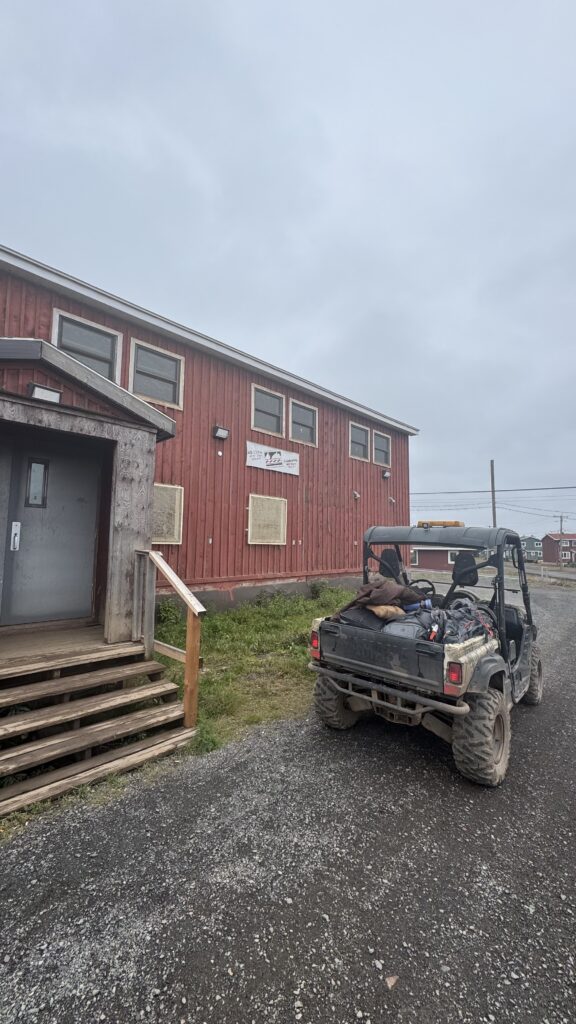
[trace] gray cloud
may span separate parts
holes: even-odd
[[[567,484],[573,479],[576,280],[576,72],[573,57],[576,11],[570,0],[469,4],[453,0],[345,4],[339,0],[284,5],[257,0],[186,3],[96,2],[22,5],[11,1],[2,9],[3,67],[0,103],[2,237],[8,244],[422,428],[413,446],[412,477],[415,491],[486,486],[489,458],[495,457],[500,486]],[[507,510],[509,525],[541,533],[557,524],[552,513],[529,516]],[[576,498],[533,495],[519,501],[534,509],[560,508],[576,515]],[[467,521],[487,522],[489,509],[463,507],[484,502],[461,499],[460,512]]]

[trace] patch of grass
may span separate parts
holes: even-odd
[[[307,647],[312,618],[333,613],[350,599],[350,591],[332,587],[321,581],[313,586],[313,596],[268,595],[232,610],[207,613],[202,622],[202,655],[205,663],[200,682],[199,709],[199,731],[196,740],[199,750],[212,749],[232,739],[248,727],[283,718],[303,716],[309,709],[314,679],[307,667],[308,659]],[[178,607],[168,601],[159,607],[156,635],[159,640],[181,648],[185,646],[186,621]],[[169,669],[170,677],[183,688],[183,668],[171,662]]]

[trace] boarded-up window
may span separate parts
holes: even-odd
[[[286,545],[287,508],[287,500],[283,498],[277,498],[252,494],[249,497],[248,543],[264,545]]]
[[[154,484],[152,544],[182,544],[183,497],[184,488],[176,485]]]

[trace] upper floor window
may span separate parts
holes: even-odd
[[[350,440],[349,453],[352,458],[368,461],[370,457],[369,452],[369,440],[370,434],[369,429],[350,422]]]
[[[92,322],[62,311],[54,310],[52,342],[77,360],[112,381],[119,382],[122,335]]]
[[[570,541],[568,540],[562,540],[561,543],[561,545],[565,547],[569,547],[570,545]]]
[[[315,446],[317,445],[317,408],[297,402],[291,400],[290,407],[290,440],[304,443]]]
[[[148,401],[181,409],[183,405],[184,358],[133,338],[132,340],[130,387],[134,394]]]
[[[278,436],[284,437],[284,396],[253,384],[252,399],[252,429],[258,430]]]
[[[373,433],[373,460],[375,464],[389,468],[391,465],[391,436],[375,431]]]

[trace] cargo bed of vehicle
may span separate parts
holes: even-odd
[[[444,677],[444,646],[433,642],[401,637],[390,634],[381,628],[372,630],[332,619],[324,619],[320,625],[321,658],[323,663],[361,675],[408,686],[442,692]]]

